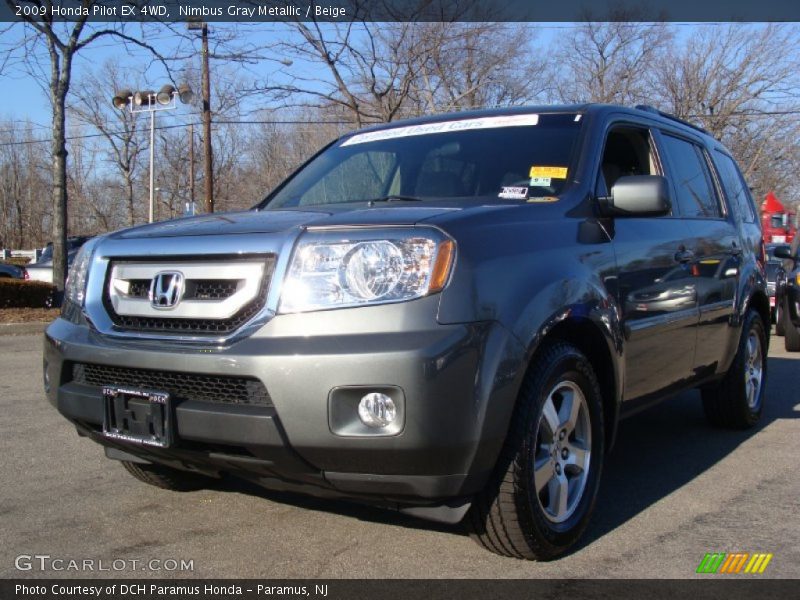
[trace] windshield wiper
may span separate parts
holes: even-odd
[[[371,199],[367,201],[368,206],[374,206],[375,203],[384,202],[395,202],[399,201],[406,202],[416,202],[423,201],[423,198],[407,195],[390,194],[392,195],[383,196],[383,197]]]

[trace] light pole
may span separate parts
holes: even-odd
[[[127,89],[116,93],[112,100],[112,105],[121,110],[128,108],[132,114],[150,112],[150,138],[149,159],[150,163],[149,180],[149,223],[154,222],[154,211],[155,173],[154,169],[155,149],[155,114],[159,111],[176,109],[178,100],[182,103],[190,103],[194,94],[188,85],[182,85],[177,89],[169,84],[162,86],[159,92],[143,91],[132,92]]]

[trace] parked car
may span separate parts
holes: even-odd
[[[767,257],[766,272],[767,282],[767,286],[772,314],[772,320],[776,325],[776,335],[783,336],[783,324],[780,305],[776,303],[776,289],[778,278],[786,277],[783,268],[783,260],[775,256],[775,250],[782,247],[789,248],[789,244],[766,244]]]
[[[21,279],[28,279],[28,274],[24,267],[20,267],[16,265],[12,265],[0,264],[0,278]]]
[[[700,387],[705,414],[714,426],[751,428],[763,414],[769,315],[761,226],[749,190],[730,152],[701,129],[651,108],[582,105],[464,112],[393,123],[347,134],[323,149],[250,211],[200,216],[123,230],[85,243],[73,264],[61,317],[48,327],[44,346],[44,381],[48,400],[87,437],[141,481],[168,489],[193,489],[224,473],[234,473],[270,488],[362,500],[426,519],[454,523],[465,517],[476,541],[497,554],[528,559],[551,559],[574,545],[586,527],[595,504],[604,461],[622,418],[684,390]],[[678,267],[690,275],[676,282],[676,302],[643,309]]]
[[[780,309],[781,314],[780,318],[781,332],[784,336],[784,343],[786,351],[800,351],[800,237],[796,236],[790,247],[783,246],[775,250],[775,257],[785,260],[779,272],[776,293],[776,304]]]
[[[52,283],[53,279],[53,245],[51,241],[46,246],[38,262],[30,264],[26,267],[30,279]],[[76,236],[67,238],[67,264],[70,266],[82,245],[92,237],[89,236]]]

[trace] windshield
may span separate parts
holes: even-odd
[[[472,198],[525,200],[529,198],[561,195],[569,181],[568,172],[581,123],[581,114],[526,114],[467,119],[407,126],[357,134],[336,143],[314,159],[266,202],[262,208],[272,209],[386,200],[468,199]]]

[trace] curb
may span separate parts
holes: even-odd
[[[49,321],[47,322],[28,322],[18,323],[0,324],[0,336],[9,335],[35,335],[43,333],[50,323]]]

